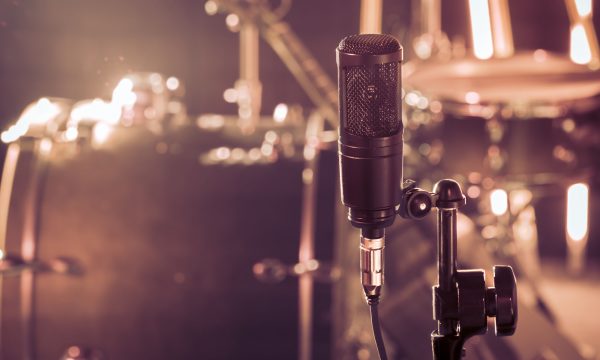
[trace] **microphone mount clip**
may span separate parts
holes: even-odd
[[[479,269],[457,270],[457,209],[466,204],[466,199],[458,183],[453,180],[445,179],[436,183],[432,193],[416,187],[414,180],[404,180],[401,201],[397,214],[406,219],[422,219],[435,207],[438,211],[437,222],[438,284],[432,287],[434,319],[438,322],[437,329],[432,332],[431,337],[434,360],[458,360],[464,355],[464,343],[472,336],[487,333],[487,317],[495,317],[495,335],[500,336],[512,335],[516,329],[518,314],[516,281],[512,268],[508,266],[497,265],[493,267],[494,287],[486,288],[484,270]]]

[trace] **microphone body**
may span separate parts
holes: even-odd
[[[348,208],[348,218],[354,226],[361,229],[361,269],[363,286],[368,299],[378,298],[383,284],[383,256],[385,229],[394,222],[401,198],[402,164],[403,149],[401,111],[401,73],[402,49],[395,37],[379,34],[366,34],[346,37],[340,43],[337,50],[339,101],[340,107],[339,153],[340,180],[343,204]]]

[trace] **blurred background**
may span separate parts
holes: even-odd
[[[3,171],[0,186],[0,240],[1,246],[0,342],[2,359],[292,359],[376,359],[371,330],[358,278],[358,234],[347,224],[337,188],[337,74],[334,49],[343,37],[373,28],[396,36],[404,46],[403,120],[405,128],[405,175],[429,191],[435,181],[449,176],[460,182],[468,202],[459,221],[459,258],[461,265],[487,269],[496,263],[514,265],[519,282],[521,318],[515,337],[472,339],[466,359],[600,359],[597,333],[600,316],[595,306],[600,294],[600,203],[598,172],[600,164],[600,83],[597,32],[600,26],[597,0],[466,1],[402,0],[395,1],[145,0],[0,0],[0,121]],[[435,221],[433,215],[421,222],[398,220],[389,234],[387,287],[381,307],[385,337],[394,359],[430,358],[432,268],[435,264]]]

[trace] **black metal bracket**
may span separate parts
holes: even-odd
[[[447,178],[436,183],[432,193],[418,188],[413,180],[406,180],[403,185],[401,204],[397,212],[401,217],[409,219],[421,219],[427,215],[433,207],[437,208],[438,285],[433,286],[433,314],[438,326],[431,336],[433,355],[434,360],[458,360],[464,355],[463,345],[472,336],[487,333],[487,317],[495,317],[495,335],[500,336],[512,335],[516,329],[518,314],[516,280],[511,266],[493,266],[494,287],[486,287],[484,269],[457,270],[457,210],[467,202],[458,183]]]

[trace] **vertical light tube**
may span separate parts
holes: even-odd
[[[469,8],[474,55],[479,59],[485,60],[491,58],[494,54],[491,24],[488,0],[469,0]]]
[[[570,33],[570,57],[573,62],[577,64],[582,64],[582,65],[590,63],[592,59],[592,57],[589,40],[582,24],[577,24],[571,28]]]
[[[592,0],[565,0],[567,11],[569,15],[570,25],[570,56],[572,61],[578,64],[587,65],[592,69],[596,69],[600,67],[600,47],[592,19],[593,17],[593,4]]]
[[[567,268],[570,273],[575,274],[579,274],[584,269],[585,263],[585,253],[588,237],[588,222],[589,200],[589,188],[587,184],[583,183],[577,183],[570,186],[567,191],[566,231],[568,255],[567,262]]]

